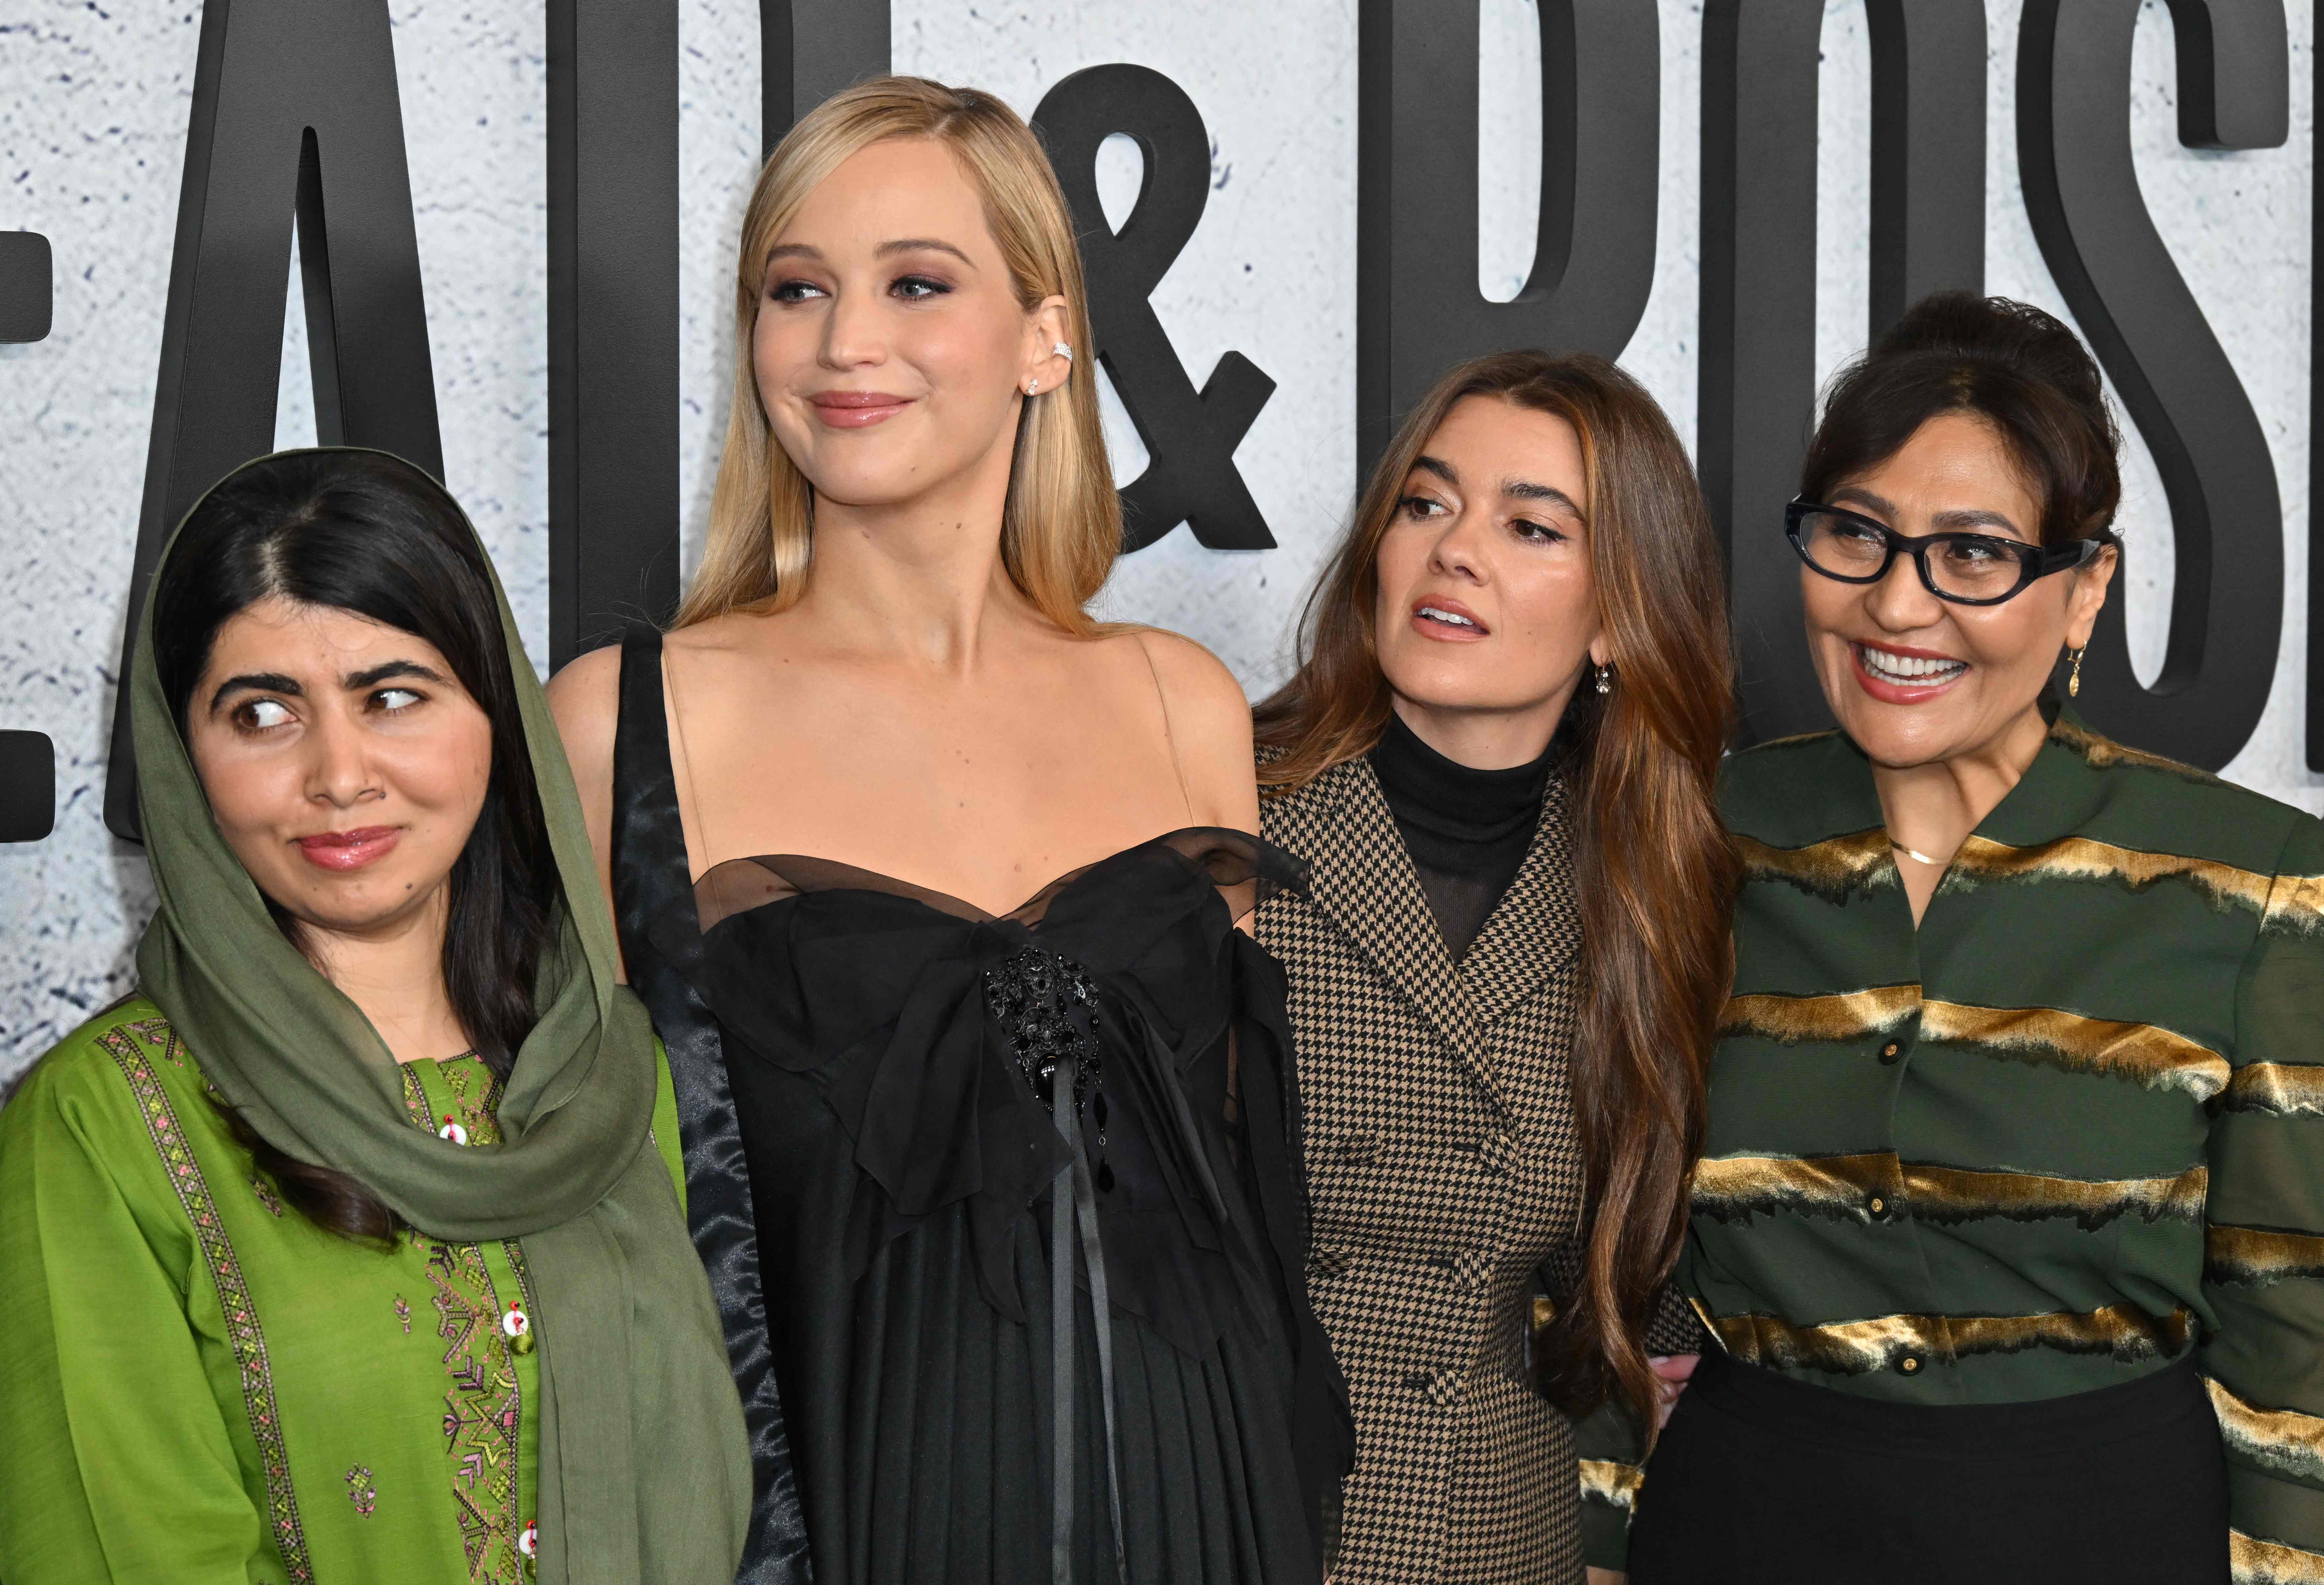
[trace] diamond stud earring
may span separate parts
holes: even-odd
[[[1038,378],[1028,378],[1026,388],[1026,392],[1028,395],[1037,394],[1038,391]]]

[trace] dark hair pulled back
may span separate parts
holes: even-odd
[[[1930,419],[1960,412],[1981,418],[1997,433],[2041,509],[2040,542],[2052,547],[2077,538],[2116,539],[2110,527],[2120,498],[2119,436],[2095,360],[2074,333],[2047,311],[2013,300],[1950,291],[1925,297],[1832,383],[1802,469],[1801,494],[1815,501],[1893,457]]]
[[[378,452],[301,450],[248,464],[205,496],[186,520],[152,589],[154,658],[160,681],[181,734],[219,632],[235,615],[267,598],[347,611],[415,635],[436,648],[491,723],[492,770],[482,811],[448,878],[448,921],[441,957],[448,997],[479,1057],[504,1078],[535,1021],[534,973],[549,945],[560,894],[488,565],[460,509],[440,485],[415,467]],[[398,1219],[362,1182],[340,1171],[290,1158],[227,1109],[234,1132],[294,1207],[321,1228],[362,1241],[392,1237]],[[300,945],[297,922],[270,897],[268,911],[294,945]]]

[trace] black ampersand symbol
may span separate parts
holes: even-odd
[[[1233,459],[1233,452],[1275,388],[1275,382],[1240,352],[1226,352],[1198,394],[1148,298],[1195,230],[1210,191],[1211,153],[1207,134],[1196,106],[1171,79],[1145,67],[1117,62],[1076,71],[1048,91],[1035,112],[1033,125],[1045,141],[1080,236],[1096,349],[1150,456],[1148,468],[1122,492],[1125,552],[1145,548],[1185,521],[1203,545],[1213,549],[1268,549],[1276,543]],[[1144,155],[1144,181],[1131,212],[1118,233],[1108,224],[1096,190],[1095,162],[1099,146],[1114,133],[1132,137]]]

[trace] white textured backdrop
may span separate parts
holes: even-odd
[[[195,0],[0,0],[0,227],[46,233],[57,258],[55,330],[44,343],[0,349],[0,725],[46,730],[60,751],[59,825],[44,843],[0,848],[0,1081],[127,985],[134,939],[151,902],[141,855],[106,834],[99,817],[116,653],[142,487],[199,18]],[[1214,647],[1255,693],[1277,679],[1297,598],[1349,505],[1353,463],[1356,26],[1354,0],[893,0],[896,68],[991,88],[1028,114],[1048,86],[1080,67],[1122,60],[1154,66],[1187,88],[1214,144],[1209,209],[1154,301],[1197,384],[1225,350],[1241,350],[1278,382],[1237,458],[1280,544],[1273,552],[1208,552],[1182,532],[1122,563],[1102,600],[1108,614],[1178,627]],[[390,0],[449,483],[475,516],[540,660],[546,642],[545,63],[541,6],[528,0]],[[2283,149],[2220,155],[2180,148],[2168,12],[2146,0],[2136,44],[2134,128],[2139,173],[2156,221],[2259,411],[2280,475],[2287,545],[2284,647],[2267,714],[2229,776],[2322,811],[2324,782],[2302,769],[2313,5],[2292,0],[2292,135]],[[732,368],[726,277],[759,145],[755,0],[681,0],[683,507],[692,557],[715,466]],[[1692,437],[1695,398],[1700,5],[1664,0],[1660,250],[1653,297],[1626,358]],[[1862,0],[1831,0],[1825,24],[1819,364],[1827,371],[1859,347],[1865,320],[1868,59]],[[1532,0],[1484,0],[1483,292],[1505,299],[1528,266],[1538,141],[1523,133],[1539,92]],[[2016,171],[2013,94],[2018,0],[1990,0],[1987,287],[2064,312],[2025,223]],[[2127,593],[2134,652],[2148,676],[2160,661],[2169,558],[2147,553]],[[2154,469],[2135,445],[2123,524],[2142,549],[2168,543],[2168,521]],[[301,326],[286,325],[279,440],[312,439]],[[1107,199],[1118,218],[1135,187],[1135,160],[1120,139],[1106,150]],[[1133,477],[1143,452],[1108,396],[1117,471]]]

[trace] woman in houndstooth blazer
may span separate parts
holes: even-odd
[[[1582,1574],[1585,1526],[1592,1580],[1620,1566],[1627,1497],[1662,1387],[1647,1349],[1691,1350],[1699,1333],[1664,1300],[1702,1121],[1703,1064],[1729,971],[1727,930],[1735,870],[1711,800],[1729,724],[1730,676],[1718,553],[1686,457],[1661,411],[1630,377],[1598,357],[1508,352],[1455,367],[1413,412],[1378,467],[1308,604],[1295,678],[1258,709],[1263,835],[1309,863],[1311,885],[1261,910],[1258,934],[1288,970],[1314,1218],[1309,1290],[1351,1385],[1360,1446],[1344,1499],[1334,1581],[1572,1585]],[[1547,1273],[1547,1325],[1533,1326],[1536,1272]]]

